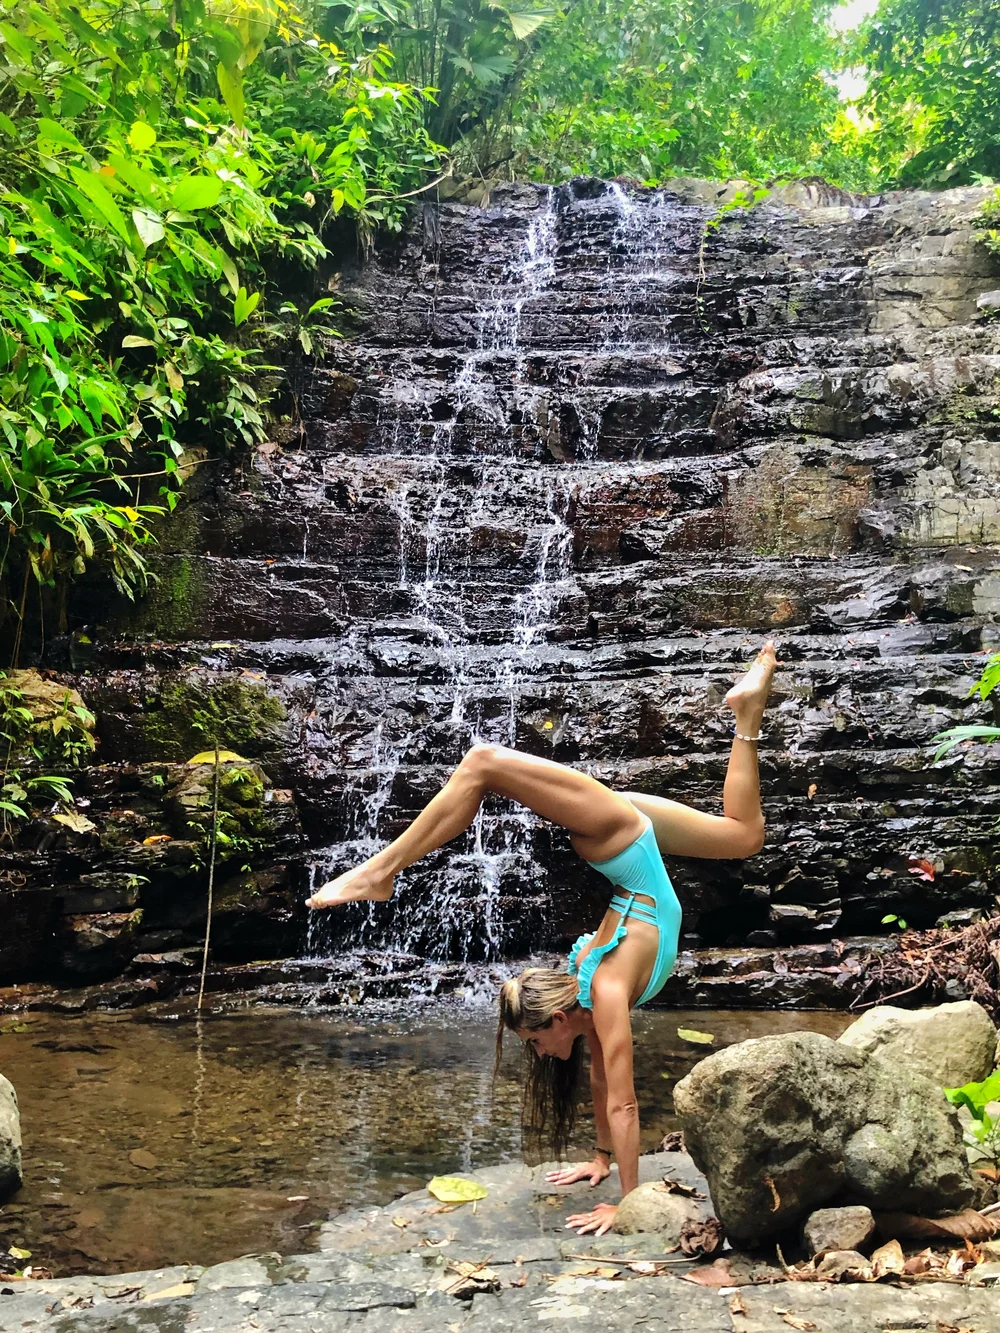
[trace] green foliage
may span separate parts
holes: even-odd
[[[284,333],[287,320],[268,323],[262,313],[293,269],[313,267],[324,253],[323,229],[342,212],[355,217],[366,236],[378,224],[399,226],[401,187],[416,185],[438,156],[421,123],[422,93],[386,79],[390,55],[383,47],[348,61],[338,46],[315,38],[303,18],[281,0],[238,0],[222,8],[204,0],[45,1],[29,5],[0,0],[0,504],[7,529],[0,582],[7,603],[23,613],[31,579],[45,587],[81,573],[99,556],[128,596],[146,585],[142,548],[151,540],[150,521],[175,504],[190,445],[252,446],[264,432],[263,409],[255,385],[264,342]],[[313,352],[316,340],[307,335],[298,345]]]
[[[846,176],[845,146],[856,133],[845,117],[828,73],[841,63],[841,43],[826,23],[834,0],[578,0],[542,47],[514,102],[507,138],[518,171],[539,179],[560,179],[581,172],[609,177],[625,175],[653,184],[679,174],[759,179],[817,171]]]
[[[374,36],[391,44],[399,76],[416,85],[434,90],[434,98],[426,104],[426,125],[432,137],[451,147],[478,130],[496,113],[504,114],[518,83],[539,47],[543,47],[549,25],[558,17],[559,9],[540,0],[417,0],[335,0],[326,8],[332,22],[362,45]]]
[[[900,931],[905,931],[909,928],[907,921],[896,914],[886,914],[881,920],[881,924],[895,924]]]
[[[975,743],[988,743],[1000,740],[1000,727],[985,725],[966,725],[951,728],[933,737],[933,741],[939,743],[933,758],[935,763],[960,744]],[[978,694],[981,700],[986,700],[1000,683],[1000,651],[988,660],[979,679],[971,688],[969,692],[970,696]]]
[[[862,107],[872,117],[874,132],[866,139],[873,170],[881,178],[907,185],[957,185],[972,182],[981,176],[1000,177],[1000,140],[996,134],[1000,111],[1000,3],[996,0],[885,0],[861,33],[854,57],[869,70],[869,86]]]
[[[1000,1103],[1000,1069],[992,1074],[983,1082],[967,1084],[959,1088],[944,1089],[945,1095],[953,1105],[967,1108],[972,1118],[972,1122],[965,1132],[965,1139],[968,1145],[976,1150],[995,1165],[1000,1165],[1000,1116],[991,1115],[988,1109],[993,1104]]]
[[[27,818],[33,802],[52,800],[73,804],[69,780],[65,776],[37,771],[44,763],[77,767],[94,749],[93,728],[96,720],[73,690],[65,689],[60,700],[53,705],[53,697],[58,697],[58,688],[46,690],[48,697],[41,702],[25,687],[36,681],[44,690],[45,684],[32,672],[8,674],[0,671],[0,743],[3,749],[3,770],[0,779],[0,829],[7,836],[12,821]]]

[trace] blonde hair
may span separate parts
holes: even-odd
[[[522,1134],[540,1144],[547,1142],[557,1157],[561,1157],[569,1145],[574,1126],[583,1058],[583,1036],[574,1041],[568,1060],[538,1054],[528,1041],[524,1043],[525,1078],[522,1102]],[[499,1010],[494,1071],[495,1082],[501,1063],[505,1030],[536,1030],[549,1027],[556,1012],[569,1012],[579,1006],[577,979],[563,971],[547,968],[530,968],[503,984],[498,999]]]

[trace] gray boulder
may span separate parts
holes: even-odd
[[[964,1000],[917,1010],[907,1010],[891,1006],[878,1006],[866,1012],[841,1035],[839,1042],[855,1049],[889,1058],[942,1087],[955,1087],[984,1080],[992,1071],[997,1044],[997,1031],[986,1010],[974,1001]]]
[[[705,1216],[694,1199],[669,1191],[663,1183],[649,1182],[640,1185],[623,1198],[617,1209],[613,1231],[624,1234],[651,1232],[661,1233],[667,1246],[680,1244],[682,1226],[688,1221],[696,1221]]]
[[[22,1185],[20,1121],[17,1097],[14,1087],[4,1076],[0,1075],[0,1202],[4,1201]]]
[[[674,1098],[689,1153],[707,1178],[715,1209],[731,1240],[753,1242],[796,1225],[818,1207],[842,1193],[877,1210],[901,1210],[939,1217],[970,1205],[976,1196],[956,1115],[938,1086],[900,1066],[815,1033],[800,1032],[746,1041],[710,1055],[676,1086]]]
[[[807,1219],[804,1228],[804,1239],[811,1256],[820,1255],[832,1251],[860,1251],[874,1235],[875,1223],[870,1208],[859,1205],[815,1210]]]

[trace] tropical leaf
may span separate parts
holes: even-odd
[[[218,751],[208,750],[200,752],[187,761],[189,765],[195,765],[214,764],[218,754],[218,763],[225,763],[236,762],[244,764],[251,762],[234,752],[225,748]]]
[[[932,759],[935,763],[957,746],[967,741],[978,741],[986,744],[1000,739],[1000,727],[981,725],[969,725],[952,728],[933,737],[931,741],[939,743]]]
[[[428,1182],[427,1189],[430,1194],[443,1203],[457,1204],[475,1201],[487,1197],[488,1191],[484,1186],[475,1181],[464,1178],[451,1176],[453,1177],[435,1177]]]
[[[222,191],[222,182],[217,175],[191,175],[182,178],[173,188],[170,197],[170,207],[180,212],[189,213],[205,208],[214,207],[219,201]]]

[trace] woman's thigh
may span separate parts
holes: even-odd
[[[570,833],[574,848],[585,860],[601,861],[618,855],[640,835],[644,826],[632,802],[588,775],[558,763],[501,747],[482,747],[486,782],[491,790],[526,806],[541,816],[566,828]]]
[[[627,800],[651,819],[658,847],[663,854],[710,859],[724,859],[743,858],[747,856],[747,827],[735,820],[698,811],[684,804],[661,797],[629,792],[624,794]]]

